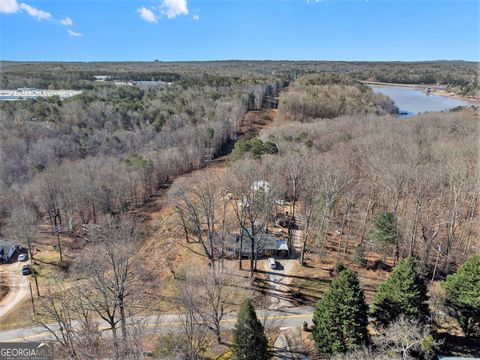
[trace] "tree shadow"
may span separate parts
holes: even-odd
[[[440,353],[443,355],[465,356],[472,357],[470,356],[480,357],[480,337],[470,337],[468,338],[464,336],[455,335],[447,333],[439,334],[440,339],[443,340],[443,345],[441,346]]]

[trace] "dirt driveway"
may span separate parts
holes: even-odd
[[[0,286],[8,288],[8,291],[6,295],[0,299],[0,319],[11,310],[26,297],[29,296],[29,285],[27,277],[22,275],[21,272],[22,266],[26,264],[25,262],[15,262],[7,264],[0,264]]]
[[[298,260],[290,258],[285,259],[276,259],[276,269],[271,269],[266,259],[259,260],[257,264],[259,270],[268,274],[267,282],[270,289],[269,293],[271,298],[269,309],[274,310],[295,306],[289,300],[289,294],[290,290],[289,285],[293,279],[287,275],[293,274],[295,269],[298,265]]]

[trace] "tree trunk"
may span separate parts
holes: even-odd
[[[362,226],[361,231],[361,239],[360,243],[362,247],[364,244],[366,230],[366,226],[368,221],[368,217],[370,212],[370,210],[373,205],[372,201],[370,199],[369,202],[367,206],[367,210],[366,210]]]
[[[63,258],[62,251],[61,243],[59,234],[59,230],[58,228],[56,229],[57,241],[59,252],[60,263],[61,262],[63,262]]]
[[[303,266],[304,266],[305,262],[306,242],[307,244],[308,234],[308,233],[305,229],[304,232],[304,236],[302,249],[300,261],[300,265]]]
[[[112,339],[113,345],[114,359],[119,360],[120,358],[119,347],[118,340],[117,331],[114,320],[113,319],[110,323],[112,332]]]
[[[250,263],[250,277],[253,278],[255,269],[254,264],[254,260],[255,256],[254,251],[255,245],[255,241],[252,235],[251,237],[251,246]]]
[[[420,212],[420,208],[422,204],[418,202],[416,202],[415,213],[413,223],[412,235],[411,240],[409,255],[414,257],[415,248],[416,244],[416,240],[418,225],[418,220]]]
[[[125,342],[127,338],[126,320],[125,309],[124,299],[123,294],[122,294],[118,296],[119,306],[120,314],[121,328],[123,341]]]
[[[243,228],[240,233],[240,239],[239,256],[239,270],[242,270],[242,257],[243,241]]]

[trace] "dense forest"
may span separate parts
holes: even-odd
[[[83,89],[80,95],[65,99],[56,97],[0,102],[0,238],[15,239],[28,248],[36,289],[29,292],[37,312],[28,319],[57,335],[59,353],[66,358],[144,359],[147,355],[145,315],[160,316],[175,310],[180,332],[148,339],[156,346],[149,356],[166,359],[204,359],[214,349],[241,359],[268,359],[272,353],[271,339],[280,326],[267,326],[266,317],[274,302],[268,294],[279,282],[262,265],[259,255],[274,227],[293,251],[281,270],[293,281],[305,280],[314,283],[323,271],[322,295],[314,300],[313,326],[302,325],[303,336],[311,340],[313,357],[347,359],[428,358],[441,348],[440,324],[461,333],[467,340],[480,332],[477,286],[480,245],[478,217],[480,124],[475,106],[400,118],[393,100],[372,91],[362,80],[407,83],[441,84],[463,95],[477,94],[476,62],[430,62],[408,63],[239,61],[166,63],[157,61],[150,63],[2,63],[2,88],[30,87]],[[297,306],[308,304],[307,286],[282,295]],[[225,315],[238,311],[233,331],[221,325]],[[233,239],[241,254],[226,255]],[[242,241],[250,241],[250,252],[242,257]],[[98,331],[100,317],[111,339]],[[255,311],[262,307],[267,314],[262,321]],[[148,87],[135,81],[154,81]],[[94,76],[107,76],[106,80],[97,82]],[[265,99],[278,101],[278,109],[269,102]],[[252,113],[255,121],[244,124]],[[375,283],[364,286],[365,277]],[[254,127],[247,135],[244,126]],[[53,257],[39,261],[47,253]]]
[[[225,146],[236,139],[238,126],[247,109],[261,108],[263,96],[284,85],[280,82],[259,84],[255,81],[246,81],[242,84],[224,84],[213,87],[208,80],[186,84],[180,83],[158,89],[142,90],[136,87],[101,85],[74,98],[61,101],[57,98],[7,102],[0,103],[0,157],[2,164],[0,171],[0,200],[3,217],[7,215],[23,192],[34,192],[25,197],[31,201],[35,192],[39,196],[45,196],[44,189],[53,190],[49,201],[37,205],[46,213],[63,211],[55,216],[70,220],[70,231],[72,226],[90,222],[97,212],[114,212],[133,204],[141,203],[172,176],[202,167],[223,151]]]
[[[349,115],[369,113],[374,113],[378,115],[393,114],[398,111],[392,100],[381,94],[374,93],[369,87],[360,83],[349,76],[327,73],[321,75],[311,74],[303,76],[293,83],[288,90],[281,94],[278,117],[281,119],[304,121],[317,118],[333,118],[342,115]]]
[[[426,271],[432,271],[440,247],[441,269],[448,273],[452,264],[461,263],[470,253],[479,251],[478,228],[475,218],[478,205],[478,145],[479,128],[478,115],[474,109],[455,112],[424,114],[402,120],[389,116],[360,115],[314,120],[310,123],[289,123],[270,129],[262,135],[263,140],[275,143],[279,153],[262,156],[263,166],[273,166],[271,173],[282,177],[271,182],[283,184],[282,191],[300,200],[306,214],[313,215],[306,222],[311,231],[310,240],[305,239],[305,246],[312,246],[311,250],[323,252],[328,246],[336,249],[340,258],[353,255],[357,245],[364,251],[375,251],[396,259],[410,255],[420,259]],[[395,235],[390,238],[372,236],[377,218],[390,213]]]
[[[212,76],[216,79],[223,77],[228,79],[263,78],[274,76],[286,79],[294,79],[303,74],[320,72],[348,74],[359,80],[363,80],[407,84],[416,84],[445,85],[448,90],[462,95],[475,96],[479,89],[477,79],[478,63],[461,61],[399,62],[350,62],[328,61],[225,61],[203,62],[130,62],[120,63],[98,62],[70,63],[48,62],[12,62],[2,61],[0,65],[1,73],[0,87],[6,89],[15,89],[19,87],[32,87],[56,89],[92,89],[95,83],[95,76],[109,76],[111,80],[133,81],[152,80],[171,82]]]

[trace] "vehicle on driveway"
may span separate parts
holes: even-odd
[[[268,258],[268,263],[271,269],[276,269],[276,263],[274,258]]]
[[[20,254],[18,257],[18,261],[23,262],[28,260],[28,254]]]
[[[22,268],[22,275],[27,275],[31,274],[31,269],[29,265],[24,265]]]

